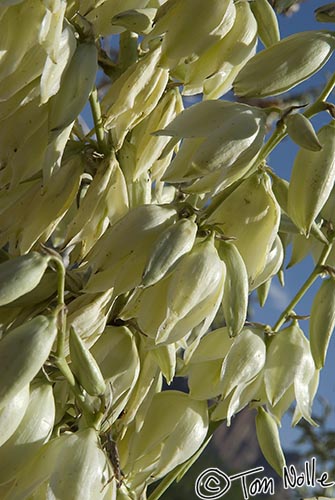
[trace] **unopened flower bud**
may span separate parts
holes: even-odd
[[[277,95],[287,91],[317,72],[327,61],[331,55],[335,47],[335,33],[326,31],[308,31],[291,35],[252,57],[242,69],[235,80],[234,85],[234,90],[237,96],[258,97],[263,97]]]

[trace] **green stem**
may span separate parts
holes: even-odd
[[[66,273],[64,265],[61,259],[55,258],[53,261],[57,267],[58,277],[57,289],[58,305],[63,306],[64,306],[65,284],[65,277]]]
[[[273,150],[287,135],[286,130],[285,124],[281,121],[279,121],[276,128],[274,132],[267,142],[262,147],[259,154],[249,169],[248,174],[252,173],[266,160],[268,156]],[[326,103],[325,102],[335,86],[335,72],[327,83],[314,103],[309,106],[303,114],[306,118],[310,118],[316,114],[327,109]]]
[[[54,358],[55,364],[67,381],[77,401],[78,405],[84,414],[88,421],[92,421],[92,409],[87,403],[84,395],[71,370],[66,360],[65,353],[66,318],[65,313],[65,277],[66,273],[64,265],[61,258],[53,255],[51,258],[57,269],[58,276],[57,297],[58,304],[57,308],[59,311],[59,327],[58,331],[56,352]]]
[[[72,133],[74,133],[74,134],[79,140],[83,142],[85,139],[85,137],[80,127],[77,122],[75,122],[72,129]]]
[[[243,179],[239,179],[239,180],[235,182],[217,194],[212,198],[210,198],[210,204],[204,208],[202,214],[200,211],[200,216],[198,219],[200,224],[205,222],[209,217],[221,204],[241,183]]]
[[[96,87],[92,90],[89,100],[94,124],[94,125],[99,151],[101,154],[106,154],[108,150],[103,126],[101,110],[100,104],[98,98],[98,93]]]
[[[182,464],[181,464],[168,474],[165,477],[159,484],[151,494],[149,495],[148,500],[158,500],[165,492],[168,489],[178,476],[180,472]]]
[[[71,390],[75,396],[78,406],[82,412],[85,416],[87,423],[95,423],[96,417],[91,407],[87,402],[85,397],[70,368],[65,358],[58,358],[56,355],[55,360],[55,364],[65,378],[69,385]]]
[[[65,332],[66,328],[65,319],[65,302],[64,298],[65,290],[65,275],[66,273],[64,265],[62,261],[59,257],[52,257],[52,261],[55,265],[57,269],[58,278],[57,291],[57,296],[60,319],[60,325],[58,333],[57,339],[56,358],[64,358]]]
[[[69,367],[69,366],[65,358],[58,358],[56,355],[55,359],[55,363],[58,368],[62,374],[66,379],[69,385],[76,396],[77,396],[77,392],[76,387],[77,389],[77,384],[73,374]]]
[[[101,430],[102,422],[104,418],[106,407],[106,399],[104,395],[100,396],[100,407],[97,413],[94,415],[93,424],[96,429],[100,431]]]
[[[320,266],[324,265],[327,259],[332,248],[332,242],[324,247],[318,262],[312,272],[288,305],[285,309],[280,316],[272,329],[273,332],[277,332],[280,328],[285,322],[288,316],[307,291],[312,285],[315,281],[320,273]]]
[[[267,142],[263,146],[256,160],[255,165],[251,166],[250,172],[254,170],[266,160],[268,156],[287,134],[286,133],[286,127],[283,122],[279,121],[276,128],[274,132]]]
[[[312,117],[314,115],[320,111],[325,109],[324,104],[327,99],[333,90],[335,86],[335,72],[330,78],[324,88],[321,92],[319,96],[313,104],[307,108],[307,109],[303,114],[308,118]]]

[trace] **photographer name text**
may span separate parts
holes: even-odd
[[[260,466],[255,468],[246,470],[242,472],[229,476],[224,472],[218,468],[209,468],[203,471],[198,477],[195,484],[195,492],[198,498],[202,500],[216,500],[222,498],[230,490],[233,481],[239,480],[244,500],[259,494],[275,495],[275,481],[273,477],[264,476],[260,477],[251,477],[264,471],[264,467]],[[327,472],[317,473],[316,466],[316,460],[313,456],[310,461],[305,461],[303,471],[299,472],[294,465],[284,466],[282,476],[283,487],[285,490],[303,487],[316,488],[328,488],[335,485],[335,481],[330,481]]]

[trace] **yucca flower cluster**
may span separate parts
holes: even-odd
[[[335,84],[334,74],[317,100],[304,110],[253,105],[225,100],[224,95],[232,88],[236,96],[262,98],[286,92],[321,69],[335,50],[335,31],[321,30],[299,33],[281,40],[276,15],[268,0],[6,0],[0,2],[0,329],[0,495],[3,500],[46,499],[157,500],[174,478],[181,478],[201,453],[219,422],[229,423],[244,407],[257,408],[256,427],[260,447],[271,466],[280,474],[285,463],[278,432],[282,416],[294,402],[293,426],[302,418],[314,425],[312,406],[335,320],[334,218],[335,142],[334,104],[326,101]],[[310,252],[316,260],[315,268],[274,326],[248,322],[249,294],[256,289],[261,306],[265,304],[272,278],[277,275],[283,280],[284,253],[292,242],[291,266]],[[288,183],[266,163],[269,154],[287,133],[300,147]],[[324,277],[311,309],[309,335],[305,335],[292,309],[319,275]],[[120,36],[120,57],[116,63],[102,50],[104,36]],[[187,376],[189,391],[163,390],[163,378],[170,385],[176,376]],[[98,66],[112,79],[107,90],[98,97],[96,86]],[[322,111],[328,111],[328,122],[316,132],[309,118]],[[89,132],[80,114],[89,101],[95,128]],[[332,6],[317,11],[318,21],[334,21]],[[202,93],[202,100],[184,110],[183,97]],[[149,495],[146,487],[165,477],[164,482]],[[277,125],[266,142],[273,114],[277,115]],[[258,38],[266,48],[256,54]]]

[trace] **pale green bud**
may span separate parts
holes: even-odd
[[[293,426],[297,424],[301,418],[303,418],[312,425],[317,426],[316,422],[311,418],[313,400],[318,387],[319,377],[319,370],[315,369],[314,361],[311,353],[309,340],[305,337],[302,330],[300,334],[301,340],[301,344],[303,347],[303,354],[300,360],[294,380],[294,392],[297,405],[293,416],[292,423]]]
[[[59,90],[50,100],[49,113],[49,130],[52,132],[58,132],[70,125],[75,120],[82,110],[86,103],[94,84],[98,67],[97,62],[97,50],[94,43],[87,42],[79,43],[75,51],[63,76]]]
[[[166,319],[167,313],[166,298],[169,285],[173,276],[170,276],[165,279],[159,281],[152,286],[145,289],[137,289],[132,295],[120,315],[121,319],[126,320],[133,318],[135,318],[140,330],[153,339],[155,339],[158,330],[163,321]],[[150,315],[146,314],[150,306]]]
[[[293,233],[295,238],[298,232],[297,227],[293,223],[287,216],[288,208],[288,202],[289,182],[284,179],[277,176],[274,172],[269,172],[272,180],[272,186],[273,192],[283,212],[281,216],[280,227],[280,232],[289,233]],[[329,242],[321,230],[318,224],[313,221],[311,228],[311,234],[320,241],[326,244]]]
[[[96,360],[103,376],[111,390],[112,400],[111,412],[108,419],[112,423],[120,414],[129,400],[131,393],[136,383],[140,373],[140,360],[134,336],[128,328],[123,326],[118,327],[114,326],[107,326],[103,333],[91,349],[92,354]]]
[[[253,13],[257,21],[259,37],[266,48],[270,47],[276,43],[280,41],[280,35],[278,21],[275,13],[273,9],[268,0],[255,0],[249,3]]]
[[[55,422],[60,422],[67,411],[69,398],[70,398],[70,392],[71,390],[68,383],[65,378],[55,382],[53,387],[53,391],[55,400],[56,409]]]
[[[226,266],[226,277],[222,302],[224,315],[230,336],[234,336],[240,333],[246,320],[248,304],[248,274],[243,260],[236,246],[232,243],[219,241],[218,252],[220,257],[224,262]]]
[[[89,350],[85,345],[83,341],[74,328],[70,328],[69,342],[71,362],[71,368],[74,374],[81,385],[91,396],[98,396],[104,394],[106,389],[106,385],[98,364]]]
[[[0,90],[3,101],[14,97],[16,93],[21,91],[28,85],[35,81],[41,76],[46,58],[46,52],[40,45],[36,44],[32,45],[32,40],[27,39],[37,34],[30,23],[31,30],[23,29],[19,36],[16,37],[15,41],[17,45],[16,47],[11,44],[7,48],[9,57],[6,57],[6,64],[2,64],[0,75]],[[25,4],[25,9],[18,12],[15,8],[12,13],[14,22],[18,15],[20,15],[28,17],[32,9],[31,6],[32,2],[27,1]],[[37,109],[36,104],[39,100],[38,97],[32,106],[39,115],[47,116],[47,109]],[[31,130],[31,125],[35,122],[31,121],[28,130],[25,130],[23,138],[27,138],[30,134]],[[17,23],[11,26],[7,16],[8,29],[15,29],[18,34]],[[16,119],[18,127],[20,127],[17,117],[13,116]],[[8,37],[8,40],[12,41],[13,37]],[[2,49],[5,50],[5,43]],[[15,56],[17,56],[17,60],[14,60]],[[38,93],[35,90],[34,95]]]
[[[324,365],[329,342],[335,326],[335,280],[331,278],[323,281],[313,300],[310,316],[309,338],[310,338],[311,351],[315,364],[316,368],[322,368]]]
[[[18,110],[6,118],[6,129],[1,131],[0,142],[2,148],[7,143],[6,149],[1,149],[0,159],[5,166],[1,173],[1,182],[3,185],[10,183],[12,188],[16,188],[18,182],[28,179],[39,170],[44,157],[47,144],[46,106],[41,106],[38,108],[38,99],[28,100],[27,105],[20,105]],[[7,192],[12,205],[12,211],[16,209],[17,213],[22,212],[22,199],[19,203],[14,203],[15,199],[15,194],[12,189]],[[21,193],[33,190],[33,186],[37,186],[38,182],[32,181],[20,186]],[[18,223],[17,217],[15,220],[11,220],[11,224]],[[27,123],[28,113],[30,113],[30,124]],[[4,223],[1,224],[4,230]],[[22,213],[19,215],[22,219]],[[27,210],[24,214],[27,215]]]
[[[261,407],[259,407],[256,417],[256,430],[258,442],[265,458],[272,468],[277,472],[279,476],[283,476],[283,467],[287,464],[281,447],[278,428],[274,418]]]
[[[311,31],[294,34],[278,42],[251,58],[240,72],[234,82],[234,90],[237,96],[264,97],[283,93],[305,80],[322,68],[331,55],[335,47],[335,36],[333,32],[323,31]]]
[[[196,235],[198,228],[197,224],[191,219],[181,219],[174,224],[170,226],[160,235],[156,241],[151,255],[145,267],[141,285],[145,287],[152,285],[167,275],[176,264],[182,256],[191,250],[195,241]]]
[[[222,390],[221,372],[223,359],[218,359],[220,360],[207,361],[197,364],[192,364],[189,368],[187,373],[188,377],[188,383],[191,397],[197,400],[201,400],[205,401],[217,397],[221,394]]]
[[[39,315],[18,327],[9,331],[0,341],[0,362],[3,372],[0,382],[0,408],[5,407],[13,397],[27,385],[32,380],[42,367],[49,355],[57,333],[56,316],[45,316]]]
[[[226,357],[223,362],[221,375],[222,385],[222,397],[228,396],[233,389],[240,385],[244,386],[254,378],[258,374],[265,364],[266,350],[264,341],[259,334],[245,328],[238,337],[234,338],[234,342]]]
[[[55,296],[57,292],[57,287],[58,277],[56,272],[47,269],[40,281],[38,285],[31,291],[23,295],[7,305],[8,308],[27,307],[35,306],[40,303],[47,300],[51,300],[52,296]]]
[[[322,150],[314,152],[303,149],[299,150],[293,166],[288,194],[288,214],[300,230],[307,236],[309,235],[313,222],[325,204],[332,190],[335,178],[335,123],[334,120],[319,130],[317,136],[322,146]]]
[[[155,187],[154,194],[152,199],[154,204],[155,203],[164,204],[170,203],[175,199],[176,193],[177,191],[175,187],[171,185],[167,185],[163,182],[161,181],[157,181]],[[170,158],[168,162],[166,165],[166,168],[170,162]],[[163,172],[164,174],[165,169],[165,167]]]
[[[183,362],[180,362],[178,370],[184,371],[182,367],[187,365],[194,352],[198,347],[201,340],[207,334],[209,329],[215,328],[219,326],[223,320],[222,312],[218,309],[218,311],[215,307],[214,313],[210,314],[206,319],[202,321],[195,327],[182,339],[180,339],[179,345],[184,349]],[[218,308],[222,300],[222,292],[219,288],[217,291],[213,293],[213,301],[216,299]],[[194,311],[192,311],[191,314],[187,315],[185,319],[181,320],[181,323],[187,323],[189,317],[190,319]],[[198,306],[197,310],[202,309],[207,301],[207,298]],[[215,323],[215,318],[221,318]]]
[[[320,213],[320,216],[324,219],[331,222],[335,220],[335,188],[333,187],[327,200]]]
[[[0,264],[0,305],[2,306],[11,302],[34,289],[40,282],[46,270],[51,256],[37,253],[38,252],[31,252],[29,254],[17,257]]]
[[[287,132],[294,142],[300,146],[311,151],[320,151],[322,147],[311,123],[305,116],[299,113],[295,113],[287,116],[286,120]]]
[[[270,404],[274,406],[281,398],[287,390],[293,383],[304,353],[304,347],[302,343],[302,338],[303,334],[298,326],[295,322],[294,324],[282,330],[270,339],[267,350],[266,361],[264,372],[264,377],[266,392]]]
[[[192,341],[192,337],[195,336],[194,343],[197,343],[197,338],[201,339],[204,334],[208,331],[214,320],[220,307],[222,300],[223,291],[225,276],[225,268],[224,266],[223,271],[222,279],[218,287],[217,287],[182,319],[176,324],[171,333],[171,339],[174,338],[182,342],[183,340],[180,336],[183,331],[185,339]]]

